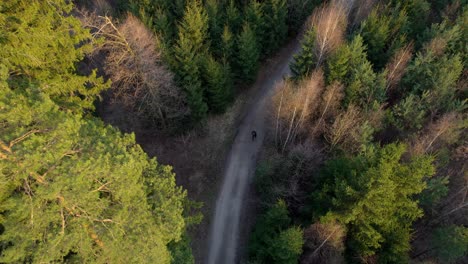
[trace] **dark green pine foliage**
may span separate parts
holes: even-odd
[[[429,1],[423,0],[414,0],[412,1],[403,1],[405,2],[403,6],[407,11],[409,22],[409,30],[408,34],[411,39],[418,39],[424,31],[427,26],[431,10]]]
[[[357,68],[361,64],[365,63],[367,61],[366,56],[366,47],[364,46],[362,37],[356,34],[350,43],[341,46],[330,58],[327,62],[327,68],[326,66],[327,76],[327,81],[330,83],[334,81],[339,81],[345,85],[345,86],[349,86],[352,82],[353,73],[353,69]]]
[[[270,54],[275,51],[283,44],[287,37],[288,30],[287,21],[287,12],[288,12],[286,0],[268,0],[264,2],[265,26],[265,40],[264,45],[266,54]]]
[[[260,54],[257,39],[254,32],[251,28],[249,24],[244,24],[243,30],[239,37],[238,42],[238,58],[237,67],[239,67],[240,79],[248,82],[252,82],[255,78],[259,67],[258,62],[259,62]]]
[[[327,82],[340,81],[346,86],[344,103],[348,105],[352,103],[358,105],[367,110],[372,109],[375,102],[380,103],[385,102],[385,80],[384,75],[375,73],[370,62],[366,59],[366,48],[360,35],[356,35],[351,42],[345,47],[341,47],[330,59],[327,63],[326,69],[329,74],[327,77]]]
[[[365,21],[361,25],[359,32],[362,37],[367,48],[367,59],[372,62],[374,69],[381,70],[385,65],[390,57],[399,49],[406,45],[408,41],[407,35],[409,30],[410,22],[407,14],[407,10],[398,5],[394,8],[389,5],[374,9]]]
[[[345,77],[346,78],[349,71],[350,64],[349,62],[351,58],[351,50],[349,45],[343,45],[339,47],[335,53],[331,55],[327,62],[325,67],[327,84],[331,84],[336,81],[341,82],[346,82]]]
[[[161,38],[164,44],[169,47],[177,40],[177,30],[176,23],[183,17],[186,0],[130,0],[127,9],[129,10],[141,19],[147,26],[155,31]]]
[[[192,249],[190,243],[190,239],[187,234],[184,234],[181,240],[177,242],[172,242],[169,244],[169,248],[171,251],[171,263],[174,264],[194,264],[195,262],[192,252]]]
[[[314,194],[314,203],[317,207],[315,211],[324,215],[324,220],[335,219],[347,226],[348,231],[347,246],[350,258],[359,256],[366,257],[377,254],[379,263],[408,263],[408,252],[410,248],[410,235],[412,222],[421,217],[423,213],[414,197],[426,188],[426,180],[434,174],[434,168],[431,157],[425,156],[416,157],[407,163],[401,160],[406,148],[404,144],[391,144],[384,147],[369,148],[366,152],[350,158],[344,157],[329,161],[322,172],[322,181],[320,190]]]
[[[436,24],[432,24],[431,28],[427,29],[424,33],[420,39],[423,43],[425,45],[434,39],[438,39],[443,40],[446,44],[443,50],[446,54],[461,54],[465,65],[467,63],[466,56],[467,50],[465,37],[468,32],[468,8],[458,18],[455,22],[446,19],[440,23]]]
[[[385,100],[385,79],[383,74],[378,74],[373,71],[372,65],[369,61],[365,60],[362,64],[358,64],[355,68],[351,68],[350,82],[348,86],[345,91],[345,104],[349,104],[351,103],[356,104],[367,110],[371,109],[375,102],[379,103],[383,103]]]
[[[226,7],[226,22],[228,25],[232,33],[237,35],[242,29],[242,17],[240,12],[234,0],[230,0],[227,6]]]
[[[203,8],[198,0],[191,0],[187,5],[185,14],[179,26],[179,37],[174,48],[174,53],[176,62],[174,67],[179,85],[183,88],[186,93],[189,106],[191,110],[191,117],[194,122],[198,122],[206,116],[208,110],[208,106],[204,100],[204,91],[202,86],[201,73],[200,67],[202,62],[202,57],[206,52],[206,41],[208,26],[208,18]]]
[[[262,4],[256,0],[252,0],[246,7],[244,12],[245,20],[251,27],[255,33],[258,42],[260,53],[264,53],[265,47],[265,34],[266,36],[265,27],[265,21]]]
[[[294,61],[290,64],[290,68],[292,73],[293,78],[300,79],[306,76],[314,69],[315,65],[315,59],[314,50],[316,34],[315,30],[312,28],[307,30],[302,41],[301,50],[298,54],[294,55]]]
[[[427,101],[428,101],[429,94],[426,90],[421,96],[411,93],[395,105],[391,111],[390,122],[392,124],[400,130],[403,131],[414,131],[422,128],[425,122],[428,111]]]
[[[455,109],[461,104],[456,98],[457,86],[457,81],[462,74],[463,66],[459,55],[448,55],[436,56],[432,51],[419,52],[414,60],[410,65],[403,79],[403,85],[406,90],[421,97],[424,93],[429,93],[426,97],[425,106],[433,112],[441,111],[447,111]]]
[[[227,60],[231,65],[233,65],[235,61],[235,48],[236,40],[230,29],[226,24],[224,28],[222,36],[222,49],[223,59]]]
[[[370,15],[368,17],[361,25],[360,33],[364,41],[364,43],[367,47],[367,57],[376,69],[381,69],[385,64],[388,59],[387,57],[386,46],[389,40],[391,31],[390,26],[391,19],[388,15],[383,12],[379,12],[379,8],[374,8]]]
[[[222,57],[222,47],[223,21],[222,13],[219,7],[218,1],[214,0],[209,0],[205,2],[205,6],[208,18],[209,30],[210,49],[212,53],[218,57]]]
[[[319,0],[287,0],[288,11],[288,15],[287,22],[289,32],[293,34],[293,35],[299,33],[302,28],[304,21],[311,15],[314,8],[323,2]]]
[[[411,1],[399,0],[392,0],[389,5],[397,9],[403,10],[406,12],[408,20],[408,24],[405,28],[406,33],[410,39],[414,40],[418,40],[421,36],[427,26],[427,23],[429,18],[431,6],[428,1],[424,0],[415,0]]]
[[[297,227],[290,227],[291,221],[288,212],[286,204],[283,200],[280,200],[264,214],[260,216],[255,225],[254,230],[250,238],[249,247],[249,257],[252,263],[262,263],[293,264],[297,262],[302,252],[303,240],[303,233],[301,229]]]
[[[212,57],[208,57],[204,62],[204,81],[207,85],[206,94],[209,110],[214,113],[223,113],[232,98],[232,86],[233,88],[232,80],[230,74],[230,68],[228,64],[223,64],[218,62],[214,59]]]
[[[442,199],[447,196],[449,190],[448,186],[449,182],[449,176],[442,177],[438,177],[432,178],[427,182],[428,185],[426,189],[420,194],[419,199],[421,205],[426,211],[430,212],[430,209],[435,209],[439,204]]]
[[[435,257],[437,257],[441,263],[454,263],[458,260],[464,257],[468,252],[468,228],[463,226],[450,225],[452,226],[441,227],[437,228],[434,232],[432,238],[432,245],[435,247],[434,252]]]

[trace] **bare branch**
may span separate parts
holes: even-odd
[[[311,18],[309,27],[314,28],[316,33],[316,38],[314,50],[315,56],[317,58],[316,67],[320,67],[323,62],[329,54],[338,48],[343,41],[347,21],[346,8],[338,1],[332,1],[315,10]]]
[[[406,72],[406,68],[412,56],[413,44],[411,43],[396,52],[396,54],[392,57],[387,65],[385,70],[387,74],[386,77],[387,81],[386,90],[393,89],[399,82],[405,73]]]

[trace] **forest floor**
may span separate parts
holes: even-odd
[[[223,183],[224,170],[229,166],[228,157],[232,157],[232,152],[241,157],[247,157],[254,161],[256,151],[260,146],[263,130],[262,126],[255,126],[261,122],[268,107],[256,107],[260,102],[264,104],[276,82],[288,71],[290,59],[300,48],[298,39],[293,39],[273,57],[263,61],[255,83],[249,87],[244,87],[233,104],[225,114],[209,117],[202,126],[182,135],[171,135],[163,134],[147,126],[133,114],[117,103],[107,98],[97,106],[97,112],[104,122],[112,125],[127,133],[135,133],[137,142],[150,157],[157,157],[159,163],[172,166],[176,175],[177,184],[187,190],[189,198],[198,202],[204,202],[201,211],[204,216],[202,222],[189,230],[191,235],[193,252],[196,263],[205,263],[209,245],[209,234],[215,209],[217,196]],[[241,208],[242,212],[240,220],[241,226],[238,239],[241,245],[245,245],[254,219],[255,210],[253,204],[248,201],[252,191],[247,188],[246,195],[244,195]],[[250,133],[253,129],[257,130],[258,135],[256,147],[252,148],[251,144],[245,144],[251,141]],[[254,172],[255,162],[252,162],[249,168],[245,168],[250,173]],[[239,248],[240,256],[245,256],[245,249]]]

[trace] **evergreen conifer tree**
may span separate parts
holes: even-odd
[[[225,109],[229,102],[231,98],[232,92],[232,81],[230,77],[230,71],[229,66],[225,64],[221,64],[211,57],[208,57],[204,63],[204,77],[207,84],[206,90],[208,106],[210,110],[215,113],[222,113]]]
[[[425,179],[434,175],[434,169],[431,157],[425,156],[416,157],[408,163],[401,162],[401,158],[407,147],[401,144],[391,144],[377,149],[373,148],[357,156],[350,158],[340,158],[329,162],[325,167],[323,174],[322,190],[314,195],[316,199],[315,203],[320,204],[322,208],[318,212],[325,209],[326,215],[323,220],[335,219],[348,226],[348,247],[354,256],[357,254],[364,257],[376,254],[384,256],[387,262],[398,263],[407,263],[411,223],[422,216],[422,212],[413,196],[422,192],[426,188]]]
[[[436,112],[439,110],[450,110],[454,105],[456,97],[457,88],[456,84],[462,72],[463,66],[459,55],[448,55],[436,56],[432,51],[428,50],[426,53],[420,52],[409,66],[407,72],[403,78],[403,86],[410,92],[420,96],[426,92],[430,92],[431,96],[427,98],[427,106],[432,112]]]
[[[187,5],[185,14],[182,21],[179,26],[179,35],[177,43],[174,49],[174,54],[176,62],[175,69],[179,85],[183,88],[187,95],[187,99],[191,110],[191,115],[194,122],[198,122],[205,117],[208,107],[204,99],[204,91],[202,86],[200,66],[202,62],[201,58],[206,52],[206,41],[208,26],[208,18],[203,8],[198,0],[190,0]]]
[[[315,31],[312,27],[311,29],[307,30],[304,36],[301,46],[301,50],[298,54],[294,56],[294,60],[291,64],[290,67],[292,75],[295,79],[299,79],[304,77],[310,73],[314,69],[315,65],[314,47],[315,43]]]
[[[218,1],[214,0],[210,0],[205,3],[208,18],[209,30],[209,36],[211,47],[212,53],[219,57],[223,56],[222,55],[222,43],[223,25],[223,21],[221,11],[219,7]]]
[[[222,36],[222,48],[223,58],[228,61],[232,64],[234,62],[235,48],[235,41],[236,41],[234,36],[227,25],[225,25],[224,28]]]
[[[345,82],[345,78],[346,78],[349,71],[351,55],[351,51],[349,46],[345,44],[340,47],[335,53],[331,55],[327,62],[326,67],[326,72],[327,84],[331,84],[336,81],[341,82]]]
[[[458,226],[452,225],[449,226],[437,228],[434,232],[432,236],[432,245],[435,246],[435,250],[434,255],[443,263],[452,263],[466,255],[468,251],[468,228],[463,226]]]
[[[226,22],[228,25],[230,29],[233,34],[238,34],[242,29],[242,17],[239,10],[236,5],[235,1],[234,0],[230,0],[229,3],[226,8]]]
[[[265,31],[265,20],[263,12],[263,7],[261,3],[256,0],[252,0],[245,9],[244,15],[245,17],[245,21],[249,24],[256,35],[260,52],[261,54],[265,49],[264,45],[266,32]]]
[[[286,39],[288,30],[287,23],[287,12],[288,12],[286,0],[267,0],[264,4],[265,23],[266,27],[264,31],[266,35],[264,44],[265,48],[265,52],[268,54],[277,50],[280,46]]]
[[[166,245],[172,241],[178,241],[184,229],[183,202],[187,194],[175,184],[175,179],[170,167],[159,165],[155,159],[150,159],[136,143],[134,135],[124,135],[94,118],[84,119],[79,115],[63,111],[39,88],[33,85],[22,88],[11,88],[3,78],[0,82],[0,121],[3,125],[0,137],[0,209],[2,232],[0,239],[1,250],[0,263],[18,263],[22,262],[43,263],[69,262],[74,263],[140,263],[145,262],[170,263],[170,254]]]
[[[389,16],[382,12],[378,12],[378,9],[374,9],[366,20],[362,23],[360,31],[362,37],[367,48],[367,58],[373,65],[377,69],[381,69],[385,64],[388,59],[387,57],[386,46],[390,36],[390,23],[391,21]]]
[[[239,53],[238,54],[238,60],[237,64],[239,68],[239,73],[241,74],[240,79],[244,80],[249,82],[254,80],[256,76],[258,68],[258,63],[260,55],[257,39],[255,35],[255,32],[251,29],[250,25],[246,23],[243,28],[243,30],[239,37],[238,42]]]
[[[71,15],[73,6],[70,2],[62,0],[37,1],[13,0],[0,2],[0,40],[1,44],[0,53],[0,72],[9,76],[11,85],[20,86],[29,82],[34,82],[57,103],[63,108],[78,112],[84,109],[94,109],[93,102],[100,92],[109,87],[93,72],[88,76],[77,75],[75,70],[77,62],[84,58],[85,53],[91,51],[91,45],[87,44],[91,38],[90,33],[83,29],[79,20]]]

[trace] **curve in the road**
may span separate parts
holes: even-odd
[[[288,45],[288,49],[275,65],[270,66],[273,68],[267,78],[263,78],[257,81],[256,86],[257,94],[254,98],[254,101],[242,122],[240,126],[227,160],[223,183],[216,204],[215,213],[212,222],[208,251],[207,264],[231,264],[236,263],[238,249],[239,227],[240,220],[247,187],[254,172],[256,161],[256,156],[259,151],[264,137],[266,106],[267,99],[271,97],[277,82],[281,81],[283,77],[290,74],[289,69],[289,64],[292,60],[294,54],[298,51],[300,46],[297,40],[294,40],[292,44]],[[256,140],[252,142],[251,133],[252,129],[256,131],[258,136]]]

